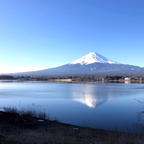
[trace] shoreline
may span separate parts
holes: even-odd
[[[60,80],[62,79],[50,80],[31,80],[33,79],[27,80],[19,79],[11,80],[7,79],[9,80],[0,80],[0,82],[53,82],[58,83],[56,82],[65,83],[114,83],[129,84],[134,84],[132,83],[137,84],[144,84],[144,82],[136,81],[132,80],[132,81],[116,80],[102,81],[77,81],[69,79],[63,80],[65,79]]]
[[[32,112],[18,112],[17,110],[8,108],[6,111],[0,111],[0,143],[5,144],[34,144],[32,143],[39,144],[71,144],[138,144],[136,143],[142,144],[144,140],[144,134],[142,133],[131,133],[125,132],[115,131],[96,129],[86,127],[82,127],[63,123],[59,122],[55,120],[53,121],[46,118],[44,114],[41,114],[43,113],[37,115]]]
[[[68,83],[81,82],[94,82],[111,83],[127,83],[125,84],[130,83],[144,83],[144,76],[142,75],[95,75],[91,74],[93,75],[87,75],[71,76],[28,76],[24,75],[19,76],[7,75],[0,75],[0,80],[3,81],[21,81],[19,82],[26,81],[37,81],[54,82],[64,82]]]

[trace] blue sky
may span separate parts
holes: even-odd
[[[58,66],[72,61],[90,52],[97,52],[115,61],[122,63],[137,65],[144,67],[144,7],[144,0],[0,0],[0,73],[5,72],[11,72],[33,70]]]

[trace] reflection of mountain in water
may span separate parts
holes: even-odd
[[[83,98],[75,98],[74,100],[84,104],[91,108],[94,108],[98,102],[99,103],[101,102],[99,101],[98,101],[95,99],[90,95],[83,95]]]
[[[113,98],[114,97],[113,90],[110,88],[103,89],[103,88],[98,86],[97,88],[95,85],[88,84],[84,84],[80,86],[82,87],[80,88],[81,87],[75,88],[74,87],[73,94],[73,99],[78,102],[82,103],[91,108],[94,108],[99,105]]]

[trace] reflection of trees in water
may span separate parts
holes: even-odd
[[[91,108],[95,108],[96,106],[100,105],[109,100],[113,98],[114,97],[115,97],[113,90],[111,88],[107,89],[102,89],[101,87],[97,87],[90,84],[85,84],[87,85],[82,85],[78,87],[74,87],[73,90],[72,97],[73,95],[73,100],[77,101],[78,102],[82,103]]]

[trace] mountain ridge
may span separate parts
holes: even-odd
[[[72,62],[58,67],[42,70],[29,72],[19,73],[14,74],[14,75],[21,76],[28,76],[47,77],[57,77],[72,76],[97,75],[122,75],[120,76],[127,75],[125,76],[134,75],[144,75],[144,68],[137,66],[130,65],[126,64],[121,64],[108,59],[105,57],[97,53],[93,52],[91,52],[81,58],[76,60]]]

